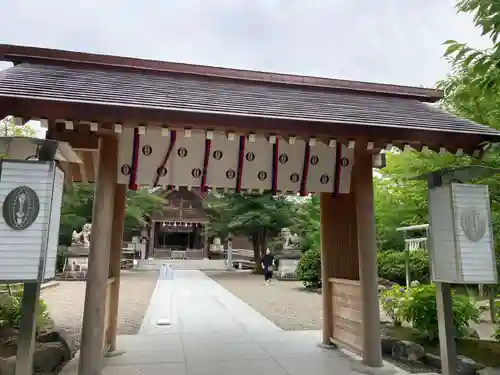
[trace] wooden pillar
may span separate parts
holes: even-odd
[[[378,294],[378,287],[376,235],[375,222],[372,164],[372,155],[365,150],[359,149],[356,154],[354,180],[355,185],[357,221],[358,239],[359,269],[362,301],[361,305],[363,348],[363,365],[370,367],[383,367],[381,349],[380,326],[380,316]]]
[[[110,252],[110,262],[109,271],[110,277],[114,278],[113,284],[111,285],[108,332],[109,336],[109,351],[112,352],[116,350],[116,342],[118,323],[119,292],[120,288],[121,260],[122,256],[123,240],[124,225],[127,185],[121,184],[115,184],[114,208]]]
[[[323,327],[322,342],[325,346],[330,344],[330,338],[334,336],[333,332],[335,328],[334,299],[331,278],[353,280],[359,280],[358,251],[357,247],[356,204],[355,195],[353,191],[349,194],[342,194],[334,197],[331,193],[321,193],[320,198],[320,222],[321,244],[322,284],[323,312]]]
[[[109,261],[112,227],[114,196],[117,177],[117,141],[115,137],[109,136],[100,136],[99,141],[98,172],[94,198],[92,222],[92,232],[88,260],[88,268],[81,340],[79,367],[78,375],[99,375],[102,368],[102,350],[104,335],[107,285],[109,270]]]
[[[155,256],[154,251],[155,243],[155,239],[156,233],[155,235],[156,226],[156,222],[153,220],[152,219],[149,235],[149,251],[148,258],[154,258]]]
[[[204,248],[203,254],[203,258],[205,259],[209,259],[209,253],[210,249],[208,241],[208,224],[205,224],[203,230],[204,230],[203,241],[203,250]]]
[[[329,280],[333,277],[332,272],[334,259],[334,255],[331,248],[332,240],[332,230],[335,220],[335,203],[331,193],[320,193],[320,230],[321,252],[321,271],[322,293],[322,310],[323,316],[322,339],[322,344],[327,346],[331,344],[330,340],[333,330],[333,309],[332,286]]]

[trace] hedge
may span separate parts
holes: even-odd
[[[377,254],[378,271],[379,277],[401,285],[406,285],[405,260],[405,253],[401,251],[382,251]],[[303,282],[306,287],[319,287],[321,279],[321,265],[319,249],[312,249],[303,253],[299,262],[296,272],[299,279]],[[418,250],[410,253],[410,274],[412,282],[415,280],[421,283],[428,283],[430,278],[429,271],[429,263],[427,251],[423,250]]]
[[[296,274],[299,279],[303,283],[305,287],[310,288],[317,288],[321,286],[321,258],[319,249],[315,248],[306,251],[302,254],[296,270]]]
[[[406,285],[405,260],[405,252],[401,251],[382,251],[377,254],[378,271],[379,277],[396,283],[400,285]],[[416,280],[422,283],[428,283],[430,278],[429,271],[429,261],[427,251],[423,250],[419,250],[410,252],[410,262],[409,266],[410,270],[410,276],[412,281]]]

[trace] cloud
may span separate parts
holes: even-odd
[[[441,58],[444,48],[441,43],[449,38],[471,42],[480,47],[486,46],[485,41],[480,39],[478,31],[473,29],[470,17],[457,15],[454,8],[454,0],[355,0],[170,0],[141,2],[133,0],[74,0],[70,2],[61,0],[0,0],[0,6],[6,17],[0,17],[0,42],[45,47],[237,68],[309,75],[397,84],[432,86],[448,72],[449,67]]]

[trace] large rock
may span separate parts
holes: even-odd
[[[482,365],[467,357],[458,354],[457,359],[457,375],[476,375],[478,370],[482,370],[485,366]]]
[[[71,358],[67,354],[69,351],[62,342],[45,342],[43,343],[37,343],[35,352],[34,356],[34,360],[35,370],[42,373],[50,373],[54,371]]]
[[[468,327],[464,333],[464,337],[468,338],[479,339],[481,339],[480,338],[479,334],[477,330],[471,327]]]
[[[393,285],[395,285],[397,284],[389,280],[381,278],[379,278],[378,281],[379,290],[386,290],[392,288]]]
[[[65,339],[57,331],[48,331],[40,334],[37,338],[34,356],[34,367],[36,372],[46,373],[50,373],[59,369],[61,365],[70,360],[72,354]],[[0,333],[0,375],[9,375],[14,374],[17,350],[18,331],[13,329],[3,329]]]
[[[425,349],[420,345],[410,341],[399,341],[394,344],[392,352],[392,356],[397,359],[406,359],[412,361],[418,361],[422,360],[425,356]]]
[[[381,345],[382,353],[388,355],[392,355],[393,346],[398,342],[398,340],[392,336],[392,332],[390,328],[386,327],[381,327]]]
[[[7,358],[11,356],[16,355],[17,347],[17,338],[19,334],[19,331],[13,328],[4,328],[0,330],[0,357]]]
[[[482,365],[467,357],[458,354],[456,363],[457,367],[456,375],[470,375],[483,374],[479,371],[485,367]],[[439,356],[428,353],[425,356],[425,363],[432,366],[437,368],[441,368],[441,360]],[[489,375],[487,372],[483,375]],[[493,372],[492,375],[496,373]]]
[[[0,330],[0,343],[2,343],[14,339],[12,338],[17,338],[19,334],[19,332],[17,329],[10,327],[6,327],[1,329]]]
[[[38,343],[57,342],[61,343],[64,348],[65,359],[69,360],[73,356],[76,351],[71,348],[69,341],[65,332],[53,331],[48,331],[41,333],[37,338]]]

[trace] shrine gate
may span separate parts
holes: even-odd
[[[360,354],[367,367],[382,367],[381,357],[372,171],[374,156],[395,146],[402,149],[481,156],[483,142],[499,141],[500,132],[446,113],[431,104],[441,98],[442,92],[429,89],[209,67],[0,44],[0,59],[12,62],[15,66],[0,72],[0,118],[13,115],[17,125],[36,118],[47,130],[47,138],[68,142],[85,162],[81,165],[61,163],[67,182],[79,181],[96,183],[79,371],[80,375],[97,375],[101,369],[103,354],[116,350],[116,337],[121,245],[126,191],[144,185],[226,190],[235,192],[319,194],[321,203],[321,238],[323,301],[323,345],[336,343]]]

